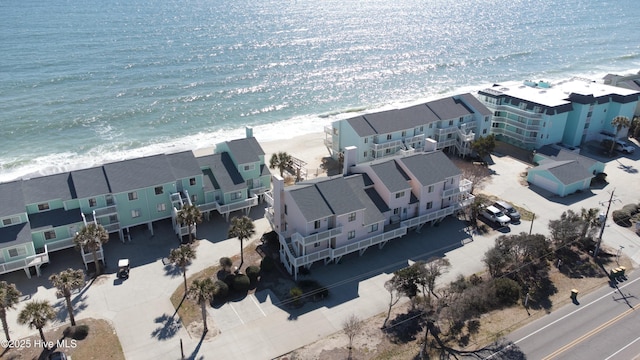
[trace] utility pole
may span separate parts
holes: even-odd
[[[615,188],[611,193],[610,199],[609,199],[606,213],[601,225],[601,228],[594,252],[593,256],[597,261],[597,256],[600,249],[603,234],[606,224],[606,220],[607,220],[611,204],[613,201],[614,194],[615,192]]]
[[[531,222],[529,233],[530,236],[532,233],[533,224],[535,219],[536,215],[534,212],[533,215]]]

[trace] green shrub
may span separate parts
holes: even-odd
[[[623,206],[622,210],[627,211],[630,215],[631,216],[636,215],[634,214],[638,213],[638,205],[634,204],[628,204]]]
[[[227,275],[226,275],[223,281],[228,287],[229,288],[233,288],[233,285],[236,275],[232,273],[231,273]]]
[[[232,260],[228,257],[221,257],[219,261],[220,266],[226,271],[230,271],[230,270],[233,265],[233,264]]]
[[[508,306],[512,305],[517,303],[520,297],[521,288],[519,284],[515,281],[511,279],[507,278],[499,278],[494,281],[495,294],[496,298],[501,305]]]
[[[269,272],[273,270],[275,266],[274,259],[268,256],[262,259],[260,267],[262,271],[267,272]]]
[[[63,335],[66,337],[71,338],[77,340],[81,340],[85,339],[88,334],[89,330],[89,326],[87,325],[81,324],[83,325],[70,326],[65,329],[64,328]]]
[[[295,303],[298,303],[300,299],[303,294],[303,290],[300,288],[296,286],[292,288],[291,288],[289,293]]]
[[[232,288],[236,291],[241,292],[245,292],[249,290],[250,286],[250,280],[248,276],[244,274],[239,274],[234,277],[233,282]]]
[[[257,266],[250,266],[246,268],[246,274],[252,282],[258,281],[257,280],[260,272],[260,268]]]
[[[221,300],[226,299],[229,293],[229,287],[225,282],[220,280],[216,280],[214,283],[214,299],[219,300]]]
[[[624,210],[616,210],[612,212],[612,217],[615,223],[619,225],[620,226],[626,227],[630,227],[631,226],[630,217],[631,219],[631,214],[627,211],[623,209]]]

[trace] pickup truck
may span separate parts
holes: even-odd
[[[502,226],[507,226],[511,219],[501,211],[494,206],[486,206],[481,212],[481,216],[489,220]]]

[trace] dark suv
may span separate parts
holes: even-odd
[[[495,208],[496,207],[500,210],[512,220],[510,221],[515,223],[520,222],[521,215],[520,214],[513,206],[508,203],[504,201],[498,201],[494,203]]]

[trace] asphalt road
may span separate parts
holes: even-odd
[[[636,358],[640,353],[640,275],[636,272],[616,286],[602,288],[585,296],[578,295],[577,302],[568,305],[510,334],[507,338],[515,344],[525,354],[527,359],[577,359],[626,360]]]

